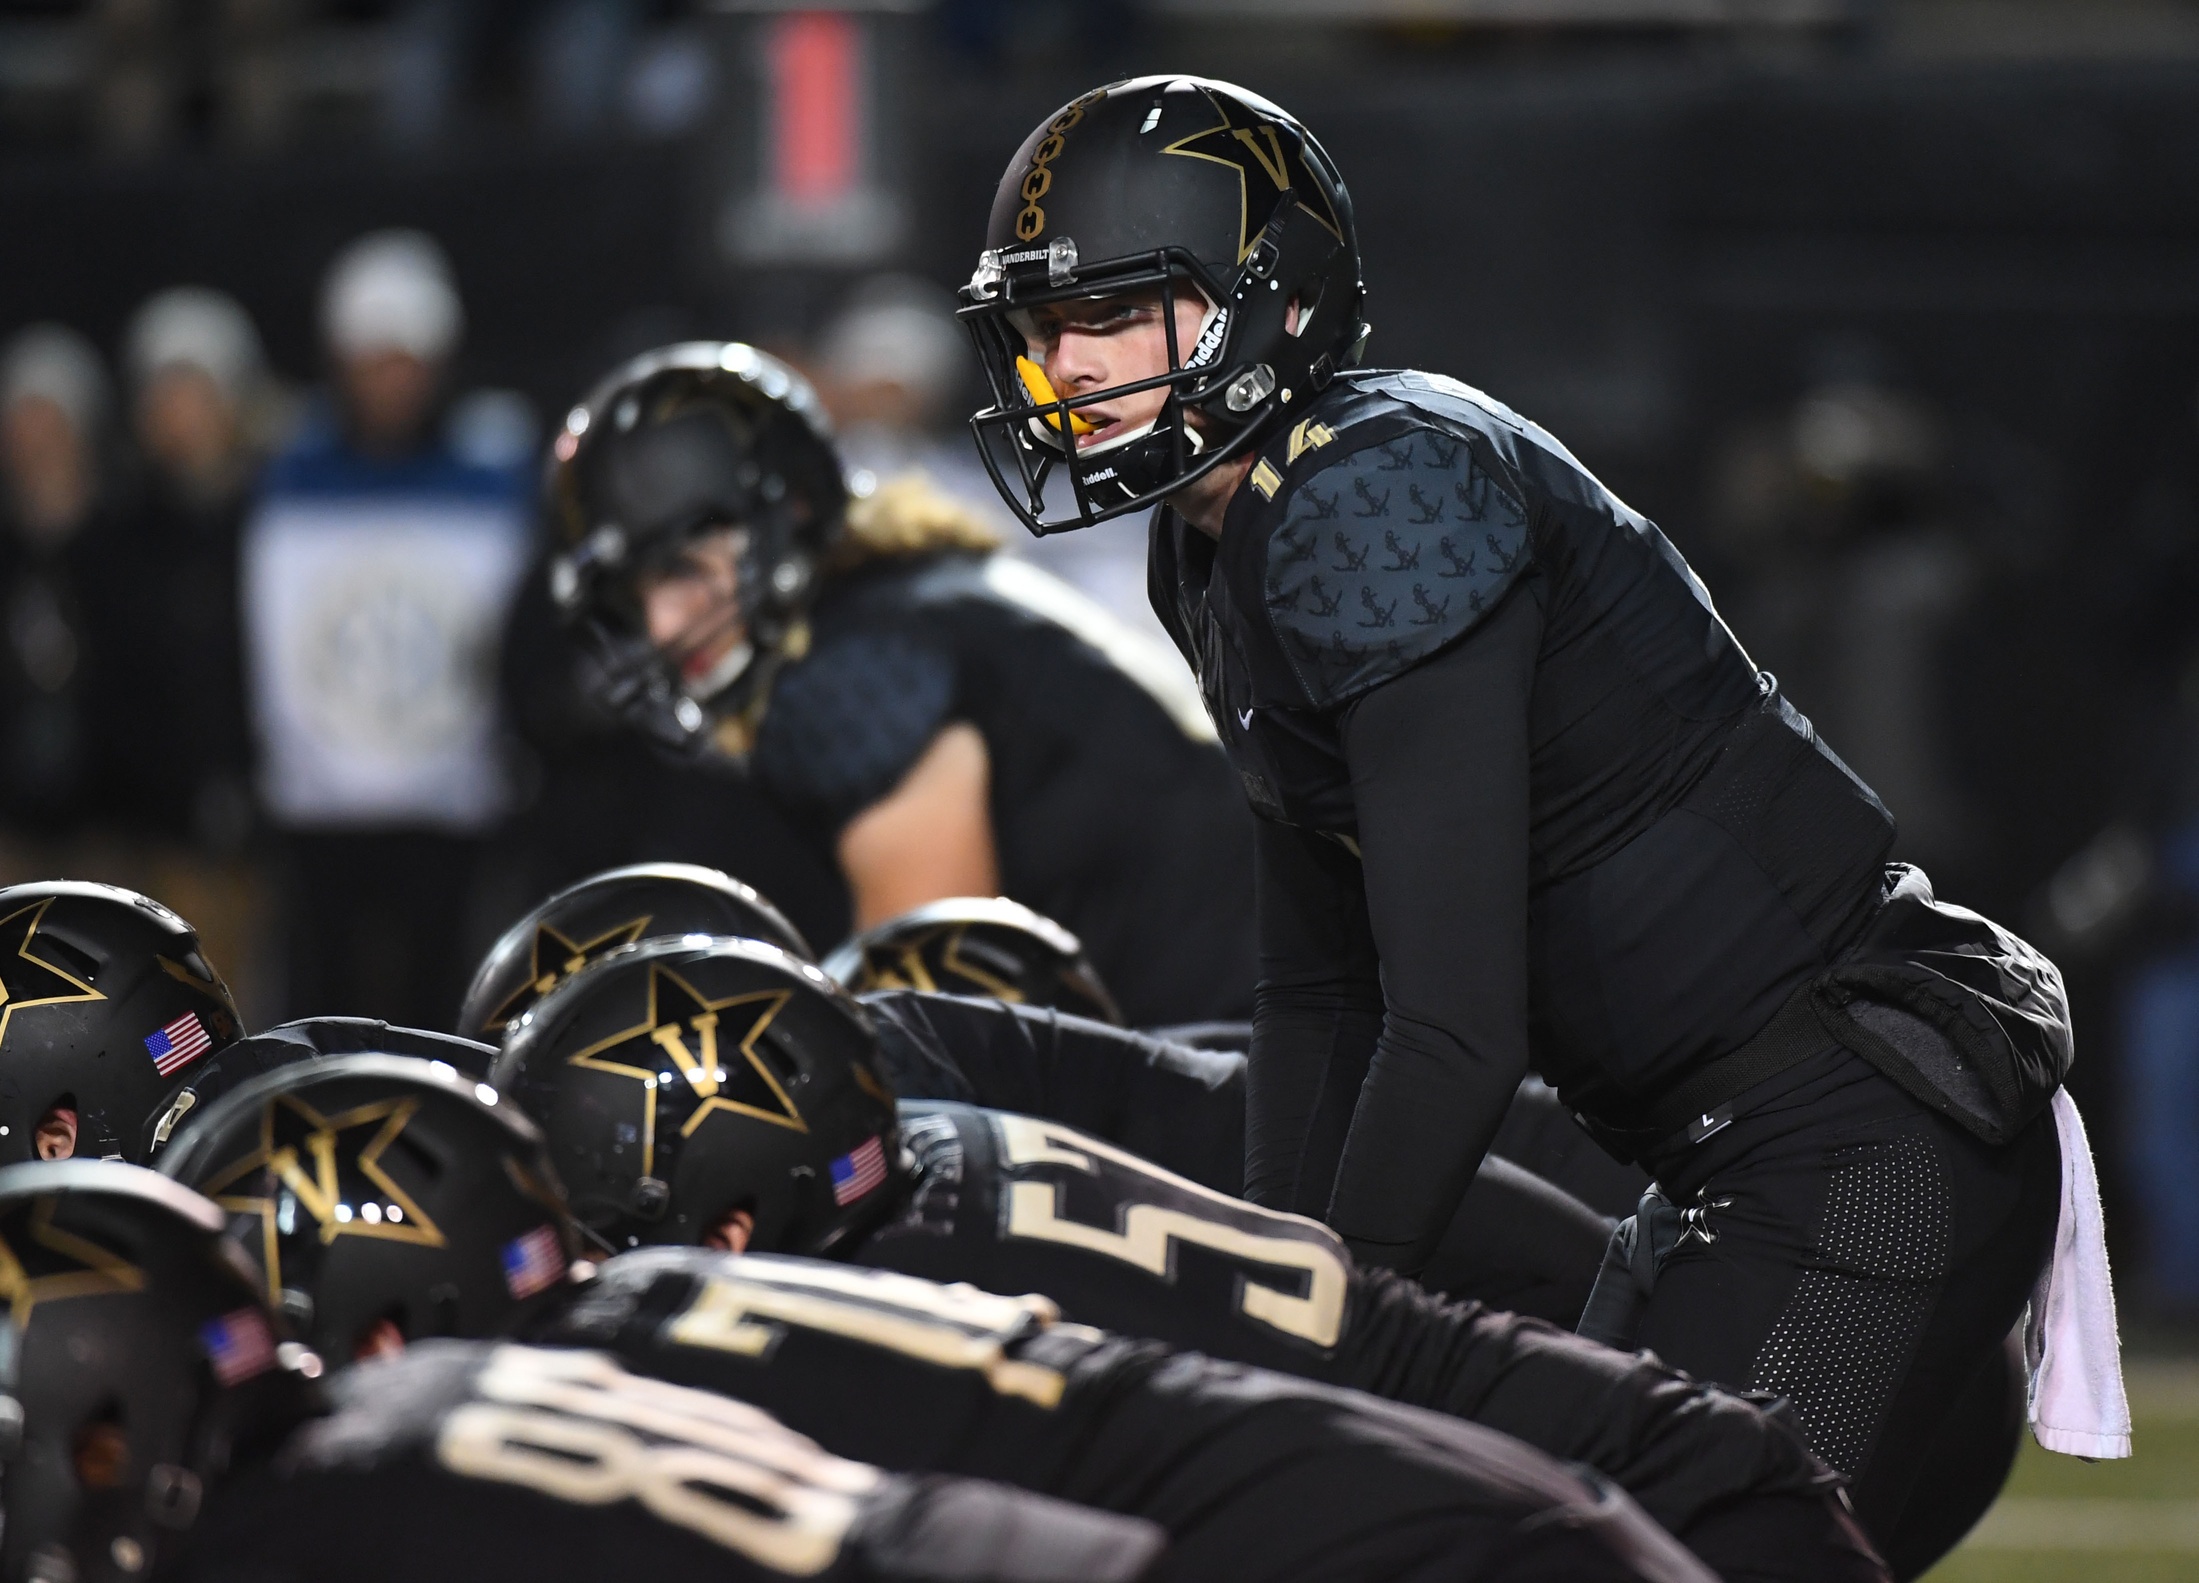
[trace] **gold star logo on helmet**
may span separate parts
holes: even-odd
[[[793,994],[784,990],[756,991],[711,1001],[671,969],[653,963],[649,970],[644,1020],[570,1056],[568,1064],[627,1077],[641,1083],[643,1095],[643,1175],[654,1175],[658,1111],[663,1101],[694,1102],[677,1131],[686,1139],[713,1113],[731,1113],[801,1132],[809,1130],[792,1099],[756,1045]]]
[[[144,1288],[144,1273],[112,1251],[53,1226],[57,1198],[43,1195],[30,1201],[24,1224],[0,1224],[0,1298],[8,1302],[10,1318],[19,1337],[37,1303],[86,1296],[138,1292]]]
[[[537,926],[530,948],[530,963],[527,979],[499,1006],[484,1026],[484,1033],[498,1033],[560,983],[608,952],[641,939],[651,920],[647,914],[610,928],[586,942],[575,942],[546,922]]]
[[[1255,240],[1250,223],[1252,192],[1271,187],[1277,194],[1295,189],[1297,204],[1342,242],[1342,227],[1320,183],[1308,176],[1302,181],[1293,167],[1302,163],[1304,157],[1294,132],[1286,145],[1283,128],[1236,105],[1237,119],[1232,118],[1232,102],[1205,89],[1200,90],[1219,116],[1218,124],[1168,143],[1162,153],[1206,160],[1234,168],[1238,175],[1240,204],[1239,244],[1235,262],[1243,262]]]
[[[970,925],[966,923],[945,924],[898,943],[865,950],[863,990],[898,989],[952,993],[960,992],[951,981],[942,986],[941,979],[959,978],[977,987],[982,993],[1008,1003],[1022,1003],[1026,997],[1017,986],[972,960],[963,950]],[[931,970],[936,960],[939,972]]]
[[[0,921],[0,1048],[4,1046],[15,1012],[35,1007],[104,1000],[106,996],[83,979],[33,953],[39,925],[55,898],[49,897],[28,904]]]
[[[329,1117],[294,1096],[282,1095],[262,1106],[257,1149],[210,1178],[200,1190],[227,1210],[259,1216],[263,1259],[272,1300],[281,1300],[280,1240],[295,1231],[300,1211],[316,1225],[323,1246],[348,1235],[438,1248],[446,1245],[443,1232],[391,1175],[384,1158],[421,1106],[418,1098],[384,1098]],[[224,1189],[248,1185],[258,1190],[226,1195]]]

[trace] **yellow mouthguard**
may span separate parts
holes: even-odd
[[[1034,403],[1042,406],[1052,404],[1059,400],[1044,370],[1034,361],[1027,357],[1017,357],[1016,364],[1019,374]],[[1067,413],[1071,435],[1081,435],[1093,432],[1098,426],[1072,410]],[[1060,414],[1049,413],[1042,420],[1059,431],[1061,427]]]

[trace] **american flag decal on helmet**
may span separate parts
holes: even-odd
[[[831,1162],[830,1171],[836,1205],[845,1206],[871,1192],[885,1180],[886,1168],[880,1139],[874,1136],[849,1153]]]
[[[211,1039],[196,1012],[187,1011],[169,1024],[144,1038],[143,1042],[153,1060],[159,1074],[165,1077],[173,1074],[211,1047]]]

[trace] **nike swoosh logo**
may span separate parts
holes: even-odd
[[[1237,712],[1241,727],[1249,729],[1253,712],[1251,708],[1247,708]]]

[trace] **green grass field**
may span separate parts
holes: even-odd
[[[1929,1583],[2174,1583],[2199,1581],[2199,1361],[2128,1360],[2125,1371],[2135,1419],[2134,1456],[2124,1461],[2092,1463],[2044,1452],[2027,1438],[2005,1495],[1961,1548],[1928,1575]]]

